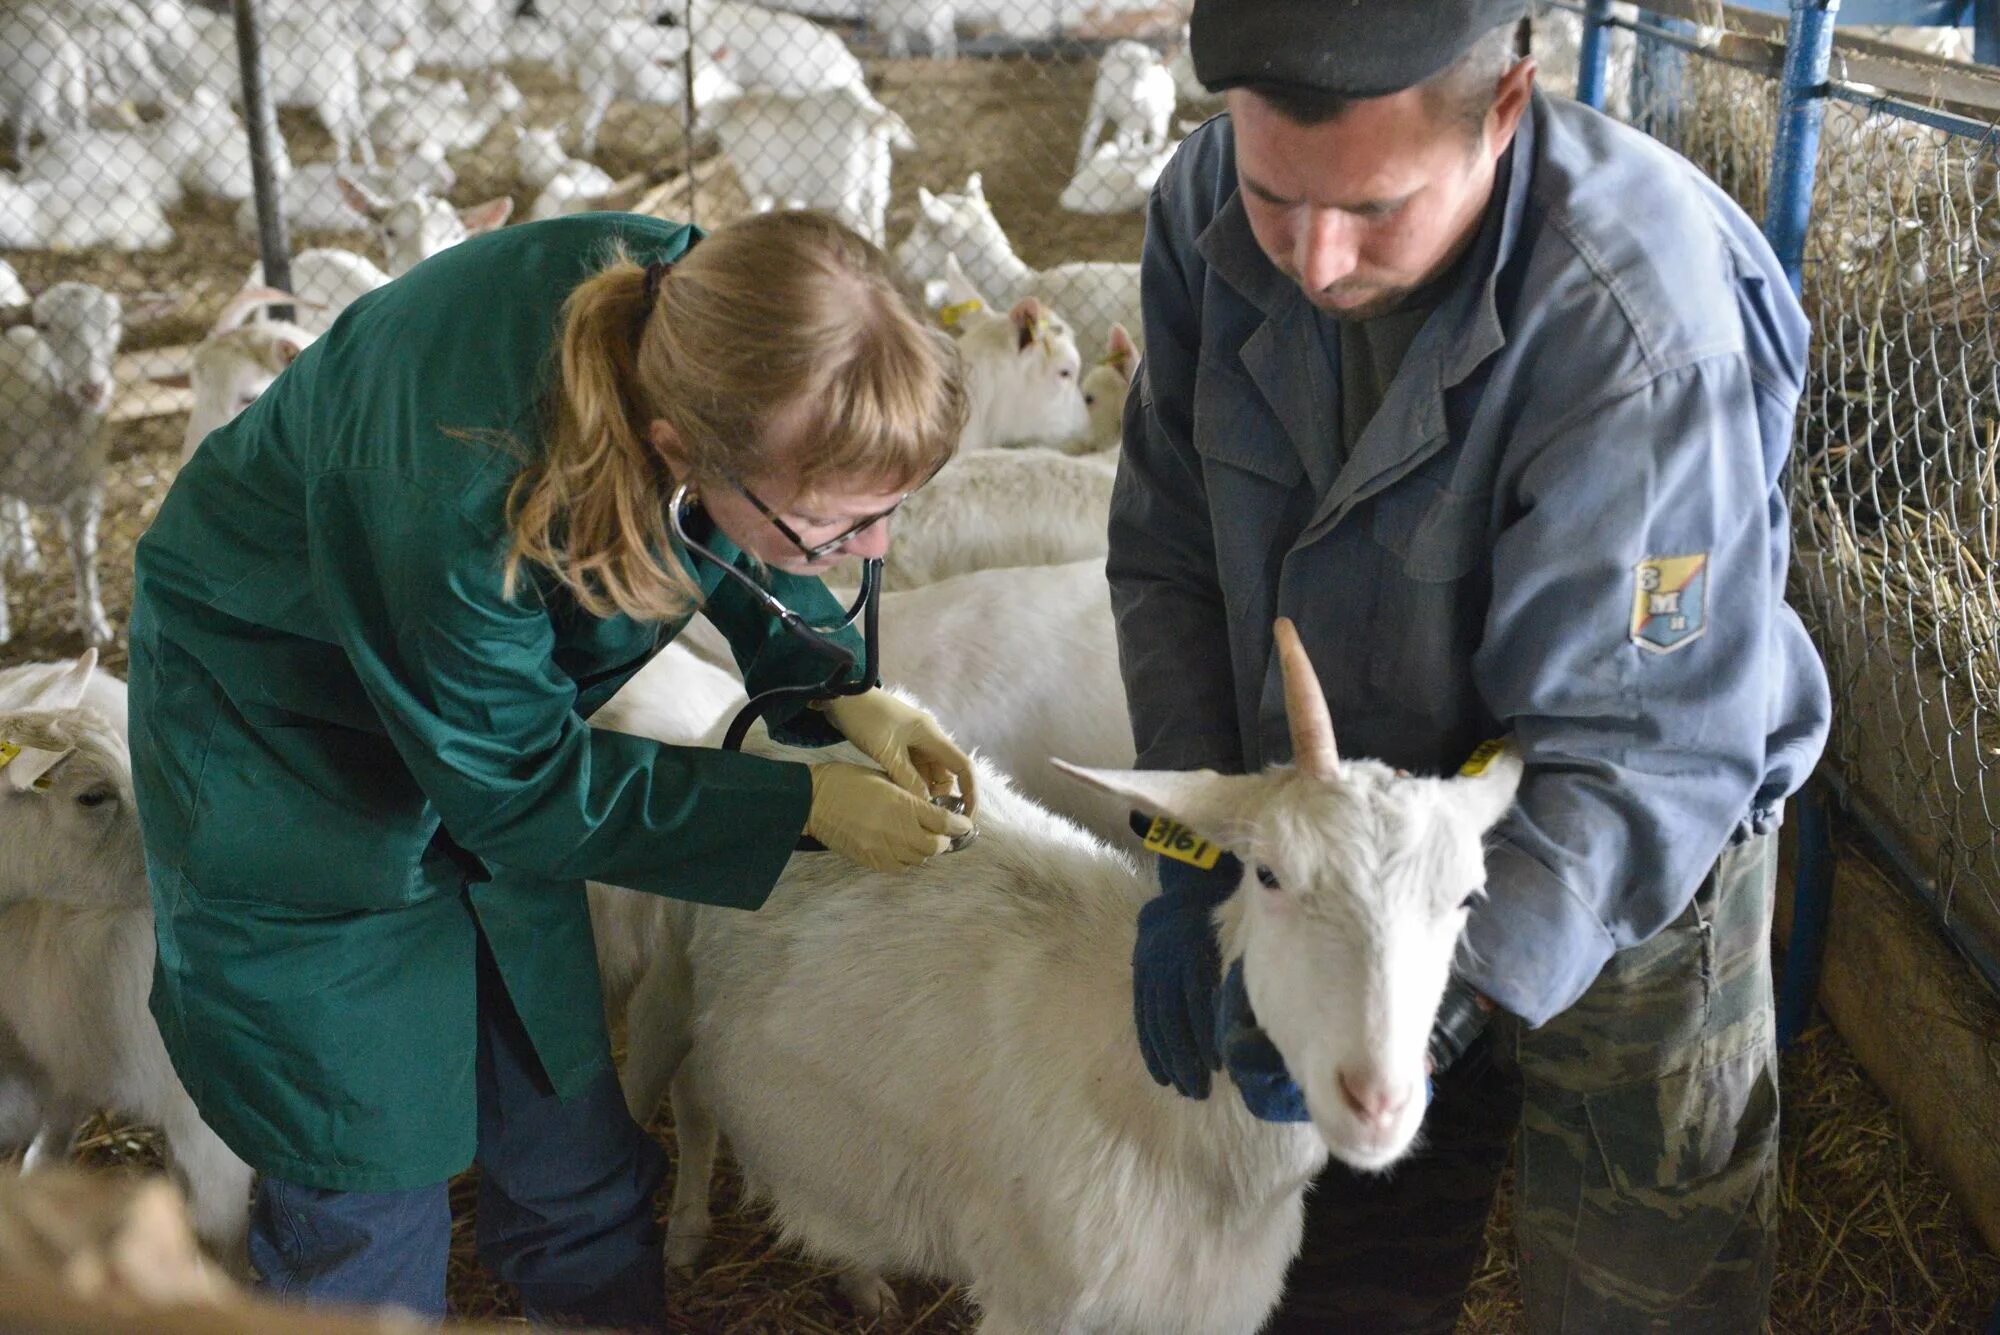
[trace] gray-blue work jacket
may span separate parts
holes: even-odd
[[[1128,405],[1107,565],[1140,766],[1245,770],[1289,759],[1290,746],[1271,628],[1277,614],[1295,619],[1327,694],[1340,750],[1420,772],[1451,773],[1481,740],[1511,733],[1528,766],[1517,806],[1491,842],[1488,897],[1472,914],[1463,973],[1504,1008],[1538,1025],[1575,1002],[1614,951],[1647,939],[1680,914],[1723,847],[1741,830],[1769,828],[1822,752],[1830,704],[1824,668],[1784,595],[1789,516],[1781,481],[1804,375],[1808,323],[1759,230],[1720,189],[1666,147],[1575,102],[1535,95],[1459,280],[1419,331],[1374,418],[1337,467],[1327,443],[1340,431],[1338,348],[1301,292],[1258,248],[1239,197],[1228,116],[1188,136],[1150,201],[1143,260],[1144,368]]]

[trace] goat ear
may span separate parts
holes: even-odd
[[[983,191],[983,178],[980,172],[975,171],[969,174],[966,183],[965,193],[971,198],[983,203],[985,199]]]
[[[1048,317],[1047,311],[1036,297],[1021,298],[1009,312],[1009,317],[1017,332],[1017,350],[1025,350],[1038,338]]]
[[[49,711],[73,709],[80,705],[97,663],[97,652],[94,647],[87,650],[60,673],[44,685],[33,702],[35,708]]]
[[[1224,775],[1211,770],[1180,771],[1104,770],[1075,766],[1057,758],[1050,762],[1062,772],[1094,788],[1125,799],[1141,810],[1167,816],[1225,848],[1239,846],[1248,835],[1252,814],[1263,807],[1276,778],[1263,775]]]
[[[275,347],[276,356],[281,366],[289,366],[300,354],[303,350],[302,345],[295,340],[287,338],[279,340]]]
[[[1523,760],[1515,744],[1508,742],[1489,755],[1482,749],[1458,776],[1447,781],[1450,790],[1470,819],[1483,831],[1490,829],[1502,819],[1512,807],[1524,772]]]
[[[1129,333],[1123,325],[1114,323],[1110,331],[1106,363],[1120,372],[1129,383],[1136,368],[1137,356],[1136,346]]]
[[[501,196],[459,211],[459,219],[470,236],[493,230],[503,225],[511,215],[514,205],[513,199],[508,196]]]

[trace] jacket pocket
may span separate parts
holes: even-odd
[[[441,867],[425,862],[440,821],[386,737],[261,706],[223,709],[209,740],[189,838],[187,877],[204,899],[324,912],[401,908],[455,888]]]
[[[1425,584],[1457,580],[1472,571],[1489,548],[1486,517],[1491,499],[1483,493],[1454,492],[1420,475],[1406,480],[1378,497],[1371,532],[1376,541],[1395,556],[1408,578]]]

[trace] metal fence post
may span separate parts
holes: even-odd
[[[261,21],[254,0],[232,0],[232,4],[265,285],[291,292],[292,288],[288,231],[283,211],[282,186],[275,173],[276,145],[280,142],[275,109],[270,100],[265,71]],[[275,308],[273,313],[280,319],[294,318],[291,309]]]
[[[1840,0],[1792,0],[1765,233],[1797,293],[1802,292],[1802,265],[1808,228],[1836,16]]]
[[[1587,0],[1579,56],[1577,100],[1600,111],[1605,105],[1605,82],[1608,63],[1608,31],[1612,0]]]

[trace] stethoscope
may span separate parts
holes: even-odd
[[[817,685],[774,687],[753,697],[734,715],[721,743],[723,749],[739,751],[753,723],[781,706],[799,706],[816,699],[863,694],[879,686],[880,650],[879,623],[882,559],[864,558],[859,591],[838,622],[817,627],[782,602],[765,587],[691,535],[688,520],[699,503],[685,481],[672,492],[666,509],[673,536],[688,552],[713,562],[727,578],[734,580],[788,631],[816,653],[835,663],[828,679]],[[855,654],[831,637],[861,621],[864,651],[858,676]],[[800,851],[824,851],[825,845],[803,834],[794,847]],[[954,794],[932,800],[962,814],[964,801]],[[948,851],[957,851],[972,841],[972,834],[957,839]]]

